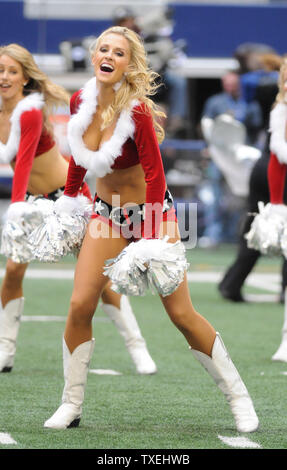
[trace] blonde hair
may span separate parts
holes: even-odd
[[[277,54],[267,53],[261,55],[261,59],[264,70],[269,71],[279,71],[282,64],[282,57],[279,55]]]
[[[24,78],[29,81],[23,89],[23,95],[26,96],[34,92],[38,92],[43,94],[45,102],[43,109],[44,121],[44,127],[50,132],[52,132],[52,126],[49,120],[49,117],[52,113],[55,107],[62,105],[68,105],[70,100],[70,94],[62,87],[53,83],[39,68],[35,62],[31,53],[23,47],[15,43],[11,43],[11,44],[0,46],[0,56],[6,55],[18,62],[22,67]]]
[[[283,57],[282,64],[280,68],[280,70],[278,82],[279,91],[276,97],[276,99],[275,103],[282,102],[286,101],[285,100],[285,96],[286,92],[284,92],[284,75],[287,70],[287,56]]]
[[[103,128],[112,122],[116,114],[118,114],[125,108],[129,106],[131,100],[136,99],[144,103],[147,112],[151,113],[155,130],[159,144],[164,138],[164,130],[159,121],[167,116],[151,99],[161,85],[155,82],[160,76],[149,68],[147,62],[147,58],[143,42],[138,34],[125,27],[115,26],[109,28],[103,32],[91,46],[89,49],[92,57],[99,48],[102,40],[107,34],[118,34],[126,38],[129,44],[131,56],[128,70],[120,87],[116,92],[113,103],[102,113],[103,123]]]

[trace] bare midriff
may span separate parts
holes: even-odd
[[[97,195],[103,200],[109,204],[119,206],[141,204],[145,202],[146,194],[146,185],[144,177],[144,173],[141,165],[139,164],[125,169],[116,169],[110,174],[96,180],[96,185]]]
[[[32,194],[36,195],[39,194],[44,194],[52,192],[57,189],[65,186],[67,177],[68,167],[68,162],[60,153],[57,146],[55,145],[48,151],[38,156],[34,159],[27,190]],[[14,170],[15,164],[16,163],[12,161],[11,165]]]

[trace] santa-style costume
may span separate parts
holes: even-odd
[[[274,205],[274,209],[285,216],[287,221],[287,207],[284,203],[284,199],[283,198],[287,167],[287,142],[286,138],[287,120],[287,104],[281,102],[276,104],[276,105],[271,112],[270,121],[270,129],[271,133],[270,146],[271,154],[268,169],[268,180],[270,196],[270,202]],[[272,360],[277,361],[287,362],[287,294],[285,289],[284,315],[281,344],[276,352],[272,357]]]
[[[130,103],[130,107],[122,111],[118,119],[116,127],[112,137],[96,152],[86,149],[83,142],[83,134],[91,122],[97,105],[97,95],[96,78],[92,78],[83,88],[72,97],[72,108],[78,112],[70,120],[68,136],[73,157],[70,162],[68,177],[64,196],[57,201],[60,210],[65,210],[65,205],[69,209],[73,204],[70,199],[75,198],[79,186],[87,170],[90,170],[100,178],[112,172],[114,168],[125,168],[140,163],[143,169],[146,183],[145,220],[152,229],[152,234],[144,226],[141,236],[152,236],[151,243],[156,242],[159,235],[159,224],[164,219],[163,207],[166,185],[162,162],[158,144],[151,116],[143,104],[136,102]],[[256,430],[258,426],[258,420],[247,390],[231,360],[218,333],[213,346],[211,358],[202,352],[191,349],[194,356],[207,370],[225,395],[229,403],[239,431],[248,432]],[[80,344],[71,354],[63,338],[64,377],[65,384],[62,396],[62,403],[52,417],[45,422],[44,427],[58,429],[64,429],[69,427],[78,426],[81,416],[83,399],[89,365],[94,346],[94,339]],[[154,217],[147,203],[156,204],[159,217]],[[134,245],[140,244],[142,239]]]
[[[0,162],[6,164],[15,162],[12,190],[11,203],[5,216],[6,220],[14,220],[21,217],[26,210],[29,210],[29,206],[25,202],[27,189],[34,158],[51,149],[55,144],[53,138],[47,131],[43,129],[43,117],[42,110],[44,103],[43,95],[38,93],[34,93],[20,100],[14,109],[10,120],[11,124],[11,128],[8,140],[6,144],[0,143]],[[19,329],[20,321],[24,306],[24,297],[9,301],[6,305],[0,312],[0,372],[10,372],[13,366],[16,349],[16,343]]]
[[[54,138],[43,128],[43,116],[42,109],[44,105],[43,94],[33,93],[19,102],[13,111],[11,118],[11,131],[6,145],[0,142],[0,162],[5,163],[15,162],[12,190],[11,204],[8,209],[5,220],[12,220],[20,217],[32,207],[24,201],[31,195],[27,191],[30,175],[34,159],[51,149],[55,144]],[[102,308],[109,317],[113,320],[124,339],[128,350],[139,374],[151,374],[157,371],[156,366],[149,353],[131,308],[128,298],[121,298],[121,311],[112,305],[103,304]],[[20,321],[24,306],[24,297],[10,301],[0,313],[0,372],[10,372],[13,366],[16,349],[16,342],[19,330]],[[36,195],[55,201],[64,193],[64,187],[47,194]],[[87,183],[82,181],[77,191],[91,200],[92,198]],[[30,253],[25,261],[30,261]],[[21,241],[25,245],[25,236]],[[128,325],[133,324],[133,329]]]

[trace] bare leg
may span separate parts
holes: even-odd
[[[104,276],[103,272],[103,268],[106,259],[116,257],[127,244],[126,240],[117,236],[113,236],[113,230],[105,225],[104,230],[109,230],[109,237],[102,237],[98,235],[101,231],[100,226],[103,223],[94,219],[90,224],[88,229],[80,252],[75,271],[74,286],[64,335],[66,343],[71,354],[79,344],[92,339],[92,319],[100,297],[104,288],[108,282],[108,277]]]
[[[122,295],[117,293],[111,289],[111,282],[109,281],[105,287],[102,293],[101,297],[104,304],[109,304],[114,306],[119,309],[120,309],[121,299]]]
[[[185,276],[184,280],[175,292],[169,296],[161,297],[162,302],[170,318],[175,325],[182,333],[191,347],[200,351],[210,356],[216,335],[216,332],[210,323],[194,309],[190,296],[189,289],[186,276]],[[161,227],[161,238],[165,235],[169,236],[169,242],[173,243],[180,239],[178,228],[176,223],[168,221],[170,222],[164,222]]]
[[[231,360],[220,336],[214,329],[207,320],[200,315],[193,307],[190,298],[186,276],[185,279],[174,293],[169,296],[162,298],[163,304],[172,321],[183,334],[190,346],[193,355],[208,372],[225,396],[229,404],[237,426],[237,430],[241,432],[253,432],[258,428],[259,422],[247,389],[234,365]]]
[[[23,281],[28,264],[22,264],[16,263],[9,259],[8,258],[6,265],[6,270],[1,289],[1,297],[2,307],[4,308],[7,303],[11,300],[23,297]]]
[[[13,368],[16,351],[16,345],[19,329],[21,317],[24,306],[23,288],[22,286],[23,280],[28,264],[21,264],[15,263],[11,260],[8,260],[6,266],[6,270],[1,290],[1,298],[2,308],[0,312],[0,372],[10,372]]]
[[[106,259],[116,257],[128,243],[123,238],[113,237],[112,229],[106,225],[101,229],[101,222],[96,220],[90,223],[83,242],[75,271],[74,286],[63,341],[64,376],[65,382],[61,405],[52,416],[44,424],[45,428],[64,429],[78,425],[81,417],[84,394],[90,360],[93,352],[94,342],[92,335],[92,319],[101,293],[108,281],[107,277],[103,275],[103,267]],[[100,236],[109,229],[108,237]]]
[[[216,335],[216,332],[210,323],[195,310],[190,299],[187,280],[185,275],[185,279],[175,292],[169,296],[162,298],[162,302],[170,318],[175,325],[182,333],[191,347],[204,353],[211,357],[212,349]]]

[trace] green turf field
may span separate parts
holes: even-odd
[[[18,348],[13,372],[0,375],[1,418],[0,435],[9,435],[16,443],[0,444],[0,449],[211,449],[231,449],[230,445],[222,441],[219,437],[232,438],[239,437],[226,401],[209,376],[192,356],[183,337],[170,322],[157,296],[149,295],[143,298],[132,298],[131,302],[152,356],[158,367],[158,373],[152,376],[138,376],[122,340],[114,326],[99,307],[95,315],[94,332],[96,343],[90,369],[112,369],[122,375],[100,375],[89,373],[82,419],[79,428],[60,431],[44,429],[42,424],[56,409],[60,403],[63,384],[61,340],[72,287],[72,280],[47,278],[39,274],[34,278],[25,278],[25,308],[18,341]],[[283,317],[283,306],[276,302],[257,302],[245,304],[236,304],[225,301],[218,294],[215,282],[206,282],[201,278],[201,282],[190,282],[190,290],[195,308],[206,317],[221,334],[233,360],[248,387],[260,420],[259,431],[244,436],[263,449],[287,449],[287,444],[287,364],[271,362],[271,356],[279,346]],[[220,273],[229,265],[235,252],[234,245],[212,250],[195,249],[188,252],[191,274]],[[280,259],[261,258],[255,273],[278,275],[280,268]],[[39,269],[73,270],[74,260],[70,257],[57,265],[30,264],[29,272]],[[266,290],[247,286],[245,292],[253,294],[271,294],[267,281]],[[51,317],[49,321],[40,321],[39,316]],[[0,266],[4,268],[3,258]]]

